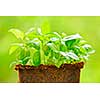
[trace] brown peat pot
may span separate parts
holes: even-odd
[[[22,64],[16,65],[15,70],[17,70],[19,75],[19,82],[22,83],[79,83],[80,81],[80,69],[83,68],[84,64],[83,62],[78,62],[80,63],[70,64],[62,64],[60,68],[55,67],[57,66],[52,65],[48,66],[49,65],[42,65],[41,63],[41,65],[37,67],[26,65],[20,65]]]

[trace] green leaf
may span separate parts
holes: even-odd
[[[24,47],[23,46],[25,45],[22,43],[12,43],[11,47],[12,46]]]
[[[54,55],[55,58],[58,59],[60,55],[58,55],[60,54],[55,52]]]
[[[59,41],[59,38],[55,37],[53,37],[49,39],[53,42],[58,41]]]
[[[25,48],[20,48],[19,59],[23,61],[25,58],[30,56],[30,51]]]
[[[83,56],[83,57],[85,60],[86,62],[88,60],[88,56]]]
[[[47,46],[52,50],[55,52],[57,52],[57,48],[55,44],[51,43],[47,43]]]
[[[41,62],[40,56],[40,52],[38,51],[36,51],[33,55],[33,63],[35,66],[39,66]]]
[[[66,45],[69,49],[75,45],[79,44],[81,38],[83,38],[78,34],[74,34],[76,35],[73,35],[66,37],[63,38],[63,42],[64,40]]]
[[[35,28],[30,28],[25,34],[27,35],[34,32]]]
[[[7,32],[11,32],[17,37],[15,38],[23,40],[24,36],[24,34],[21,30],[17,29],[11,29]]]
[[[42,32],[41,28],[37,28],[37,33],[38,31],[39,35],[42,35]]]
[[[46,44],[43,49],[45,55],[48,56],[49,52],[50,54],[50,49]]]
[[[88,53],[89,54],[91,54],[95,52],[95,50],[93,50],[92,46],[88,44],[86,44],[82,46]]]
[[[71,35],[66,37],[65,36],[63,40],[66,41],[78,39],[79,39],[83,38],[78,34],[74,34],[76,35]]]
[[[68,55],[66,53],[61,51],[60,54],[65,57]]]
[[[59,33],[55,32],[48,32],[50,33],[46,33],[45,36],[49,38],[56,38],[61,39],[62,38]]]
[[[32,47],[38,50],[40,49],[40,41],[36,38],[32,39],[34,40],[28,41],[27,45],[28,47]]]
[[[71,40],[65,41],[66,46],[70,49],[71,48],[75,45],[78,45],[80,40],[81,39],[75,39]]]
[[[62,56],[60,58],[59,56],[59,61],[63,63],[61,64],[68,62],[66,63],[70,62],[70,58],[67,54],[67,52],[63,52],[61,51],[58,53]],[[59,63],[59,62],[58,61],[58,63]]]
[[[74,46],[72,49],[75,54],[80,55],[82,54],[86,55],[87,52],[86,51],[82,46]]]
[[[14,61],[10,63],[9,68],[10,68],[14,67],[17,63],[18,62]]]
[[[73,40],[65,41],[66,46],[69,48],[71,48],[76,40],[75,39]]]
[[[54,34],[55,36],[60,38],[61,39],[62,38],[59,33],[55,32],[52,32],[53,36]]]
[[[19,58],[21,62],[20,63],[24,65],[29,61],[30,57],[30,52],[29,51],[25,51],[24,48],[22,51],[21,49],[20,57],[21,58]]]
[[[67,52],[64,52],[60,51],[59,54],[63,57],[67,59],[69,59],[69,56],[67,56]],[[60,58],[61,58],[61,57],[60,56]]]
[[[72,52],[69,52],[65,55],[75,60],[79,60],[79,58],[76,54]]]
[[[29,56],[25,57],[22,61],[23,66],[24,65],[27,64],[28,60],[29,62],[30,57]]]
[[[20,48],[19,57],[20,60],[23,60],[25,57],[25,52],[24,48]]]
[[[86,45],[86,41],[84,40],[80,40],[79,45],[80,46],[84,45],[85,43]]]
[[[80,50],[80,54],[82,54],[86,55],[87,52],[86,52],[85,48],[81,47],[78,49]]]
[[[60,34],[62,38],[66,37],[66,32],[65,34],[64,32]]]
[[[18,48],[18,46],[16,45],[12,45],[9,50],[9,55],[10,55],[15,52]]]
[[[65,42],[61,41],[60,47],[60,51],[62,51],[66,52],[67,50],[67,45],[66,47]]]

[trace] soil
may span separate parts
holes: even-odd
[[[19,64],[20,65],[16,65],[15,70],[18,70],[19,74],[19,82],[22,83],[79,83],[80,81],[80,69],[83,68],[84,63],[82,62],[78,62],[80,63],[70,64],[62,64],[60,68],[55,67],[57,66],[51,65],[45,65],[41,64],[41,65],[37,67],[28,65],[24,65],[26,66]]]

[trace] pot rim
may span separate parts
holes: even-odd
[[[61,65],[60,68],[58,68],[54,65],[46,65],[40,64],[37,68],[36,66],[26,65],[18,64],[15,66],[15,70],[17,70],[22,69],[22,70],[26,69],[29,70],[27,69],[36,70],[42,69],[43,70],[44,69],[45,70],[49,68],[59,69],[63,68],[62,69],[66,68],[69,69],[79,69],[83,68],[84,64],[84,62],[79,62],[77,63],[72,64],[68,64],[66,63]]]

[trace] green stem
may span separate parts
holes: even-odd
[[[45,60],[43,47],[43,41],[41,41],[40,50],[41,62],[43,65],[45,62]]]

